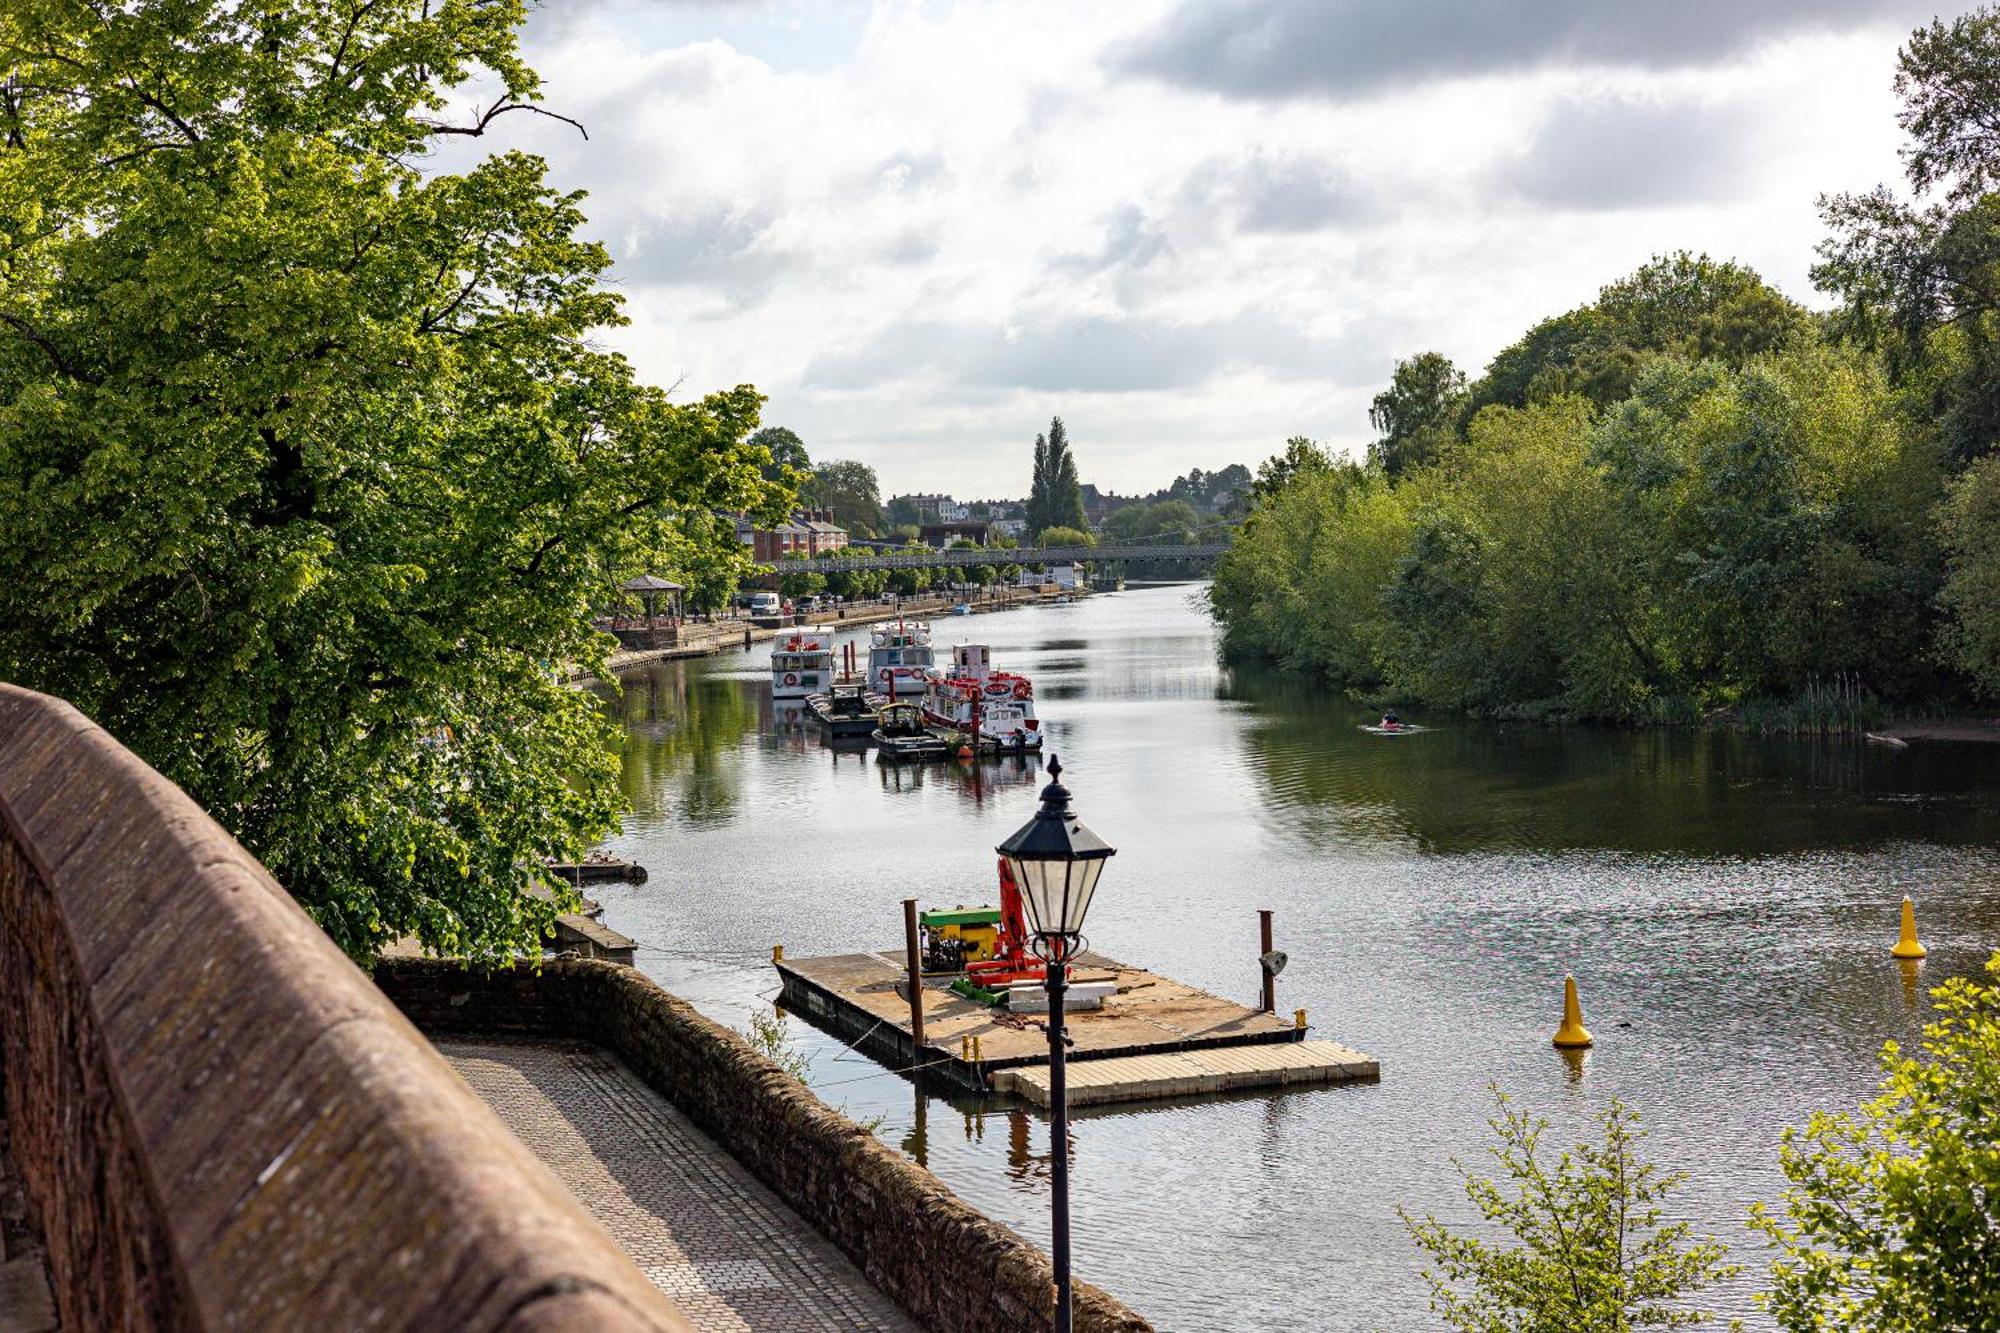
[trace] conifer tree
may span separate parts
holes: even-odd
[[[1046,455],[1045,506],[1042,527],[1064,526],[1082,530],[1086,526],[1076,465],[1068,443],[1066,428],[1060,417],[1054,417],[1050,425]]]
[[[1036,534],[1049,525],[1048,507],[1049,503],[1049,449],[1044,436],[1038,434],[1035,441],[1033,469],[1026,516],[1030,535]]]

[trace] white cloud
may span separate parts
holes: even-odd
[[[611,249],[634,323],[615,337],[647,376],[685,393],[750,381],[772,396],[767,418],[798,430],[817,457],[857,457],[876,465],[888,490],[949,489],[997,496],[1026,489],[1026,445],[1055,411],[1068,420],[1085,479],[1122,491],[1152,489],[1190,467],[1254,462],[1300,431],[1356,448],[1367,438],[1366,403],[1397,357],[1436,347],[1472,371],[1534,321],[1574,305],[1657,251],[1685,247],[1746,260],[1799,296],[1816,238],[1813,196],[1896,174],[1891,69],[1898,32],[1871,2],[1841,0],[1841,31],[1793,6],[1653,58],[1588,15],[1470,65],[1466,41],[1424,65],[1406,23],[1367,61],[1385,71],[1358,97],[1275,83],[1224,88],[1197,71],[1130,73],[1136,51],[1186,48],[1193,20],[1168,0],[1104,8],[1036,0],[874,4],[567,2],[531,25],[529,49],[554,107],[585,121],[589,142],[558,124],[518,119],[508,132],[549,159],[557,184],[588,189],[593,230]]]

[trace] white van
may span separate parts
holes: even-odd
[[[752,617],[779,616],[782,611],[782,601],[776,592],[761,592],[751,595],[748,608]]]

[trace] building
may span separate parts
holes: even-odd
[[[761,564],[775,564],[787,559],[808,558],[829,554],[849,545],[848,533],[835,523],[832,511],[827,509],[808,509],[794,512],[785,522],[772,529],[759,529],[747,515],[735,515],[737,539],[751,549],[752,559]]]
[[[1018,541],[1026,537],[1028,524],[1024,518],[1000,518],[990,520],[987,526],[993,534]]]
[[[924,545],[939,549],[949,548],[956,541],[969,541],[978,546],[989,545],[992,525],[986,521],[969,519],[922,524],[919,530],[919,541]]]

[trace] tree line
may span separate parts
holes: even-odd
[[[1303,437],[1258,469],[1250,514],[1210,593],[1227,654],[1308,672],[1358,696],[1526,716],[1681,722],[1732,710],[1761,725],[1805,729],[1857,726],[1881,706],[1959,701],[2000,692],[2000,193],[2000,18],[1988,9],[1917,30],[1900,53],[1896,78],[1912,202],[1885,188],[1821,201],[1829,233],[1812,274],[1837,307],[1817,314],[1788,299],[1745,266],[1681,252],[1661,257],[1603,288],[1592,304],[1540,321],[1471,380],[1436,352],[1402,360],[1369,413],[1378,436],[1364,461],[1338,460]]]

